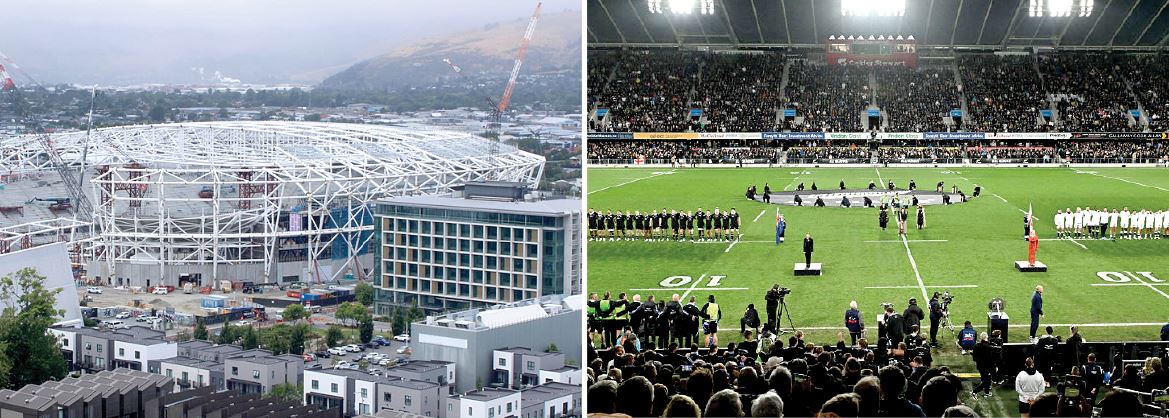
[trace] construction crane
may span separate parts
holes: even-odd
[[[41,126],[38,119],[29,114],[28,104],[19,88],[15,84],[11,76],[0,63],[0,77],[3,77],[2,90],[9,91],[13,98],[13,104],[26,129],[34,134],[40,141],[53,166],[58,172],[67,188],[71,198],[33,199],[37,201],[52,201],[51,210],[72,210],[76,219],[87,222],[92,218],[92,207],[81,185],[85,170],[84,159],[89,144],[85,144],[79,174],[75,177],[68,163],[64,161],[57,149],[52,143],[52,139]],[[35,85],[36,82],[6,55],[0,52],[0,60],[20,72]],[[91,92],[90,127],[92,127],[92,100],[95,96],[95,89]]]
[[[507,84],[499,103],[488,97],[486,99],[490,105],[491,117],[488,128],[488,136],[494,135],[494,139],[491,143],[489,153],[493,157],[498,154],[499,130],[502,126],[502,114],[506,111],[515,87],[516,81],[538,20],[542,2],[538,2],[521,39],[513,64]],[[464,77],[461,68],[448,58],[443,60],[459,75]]]

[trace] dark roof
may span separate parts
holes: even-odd
[[[464,398],[482,401],[488,401],[498,399],[517,393],[515,390],[491,388],[483,388],[483,389],[466,393],[461,395],[458,394],[450,396],[458,398]]]
[[[581,387],[578,385],[573,385],[555,382],[551,382],[540,385],[531,387],[521,391],[521,400],[523,405],[529,405],[530,402],[545,402],[549,400],[561,397],[580,393]]]
[[[1005,44],[1019,46],[1070,46],[1152,47],[1165,44],[1169,36],[1169,14],[1159,13],[1169,1],[1151,0],[1114,0],[1094,1],[1094,11],[1087,17],[1079,17],[1079,2],[1074,2],[1072,17],[1029,17],[1027,0],[907,1],[904,15],[893,17],[859,16],[841,16],[840,0],[792,1],[768,0],[741,1],[715,0],[714,14],[675,15],[668,10],[661,14],[650,14],[646,2],[623,0],[587,0],[588,43],[703,44],[750,46],[778,46],[792,44],[823,44],[829,35],[913,35],[920,45],[960,45],[996,47]]]

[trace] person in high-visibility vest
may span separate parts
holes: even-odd
[[[591,332],[600,331],[600,324],[598,315],[599,313],[599,299],[597,293],[593,292],[589,294],[589,299],[586,305],[587,321],[587,332]]]
[[[704,314],[704,335],[717,334],[717,329],[719,321],[721,321],[721,311],[718,304],[715,301],[714,295],[708,295],[707,302],[700,310]]]
[[[598,303],[597,317],[600,323],[600,327],[603,335],[602,343],[603,347],[611,347],[615,342],[615,335],[611,336],[609,331],[612,320],[613,303],[610,292],[606,291],[601,299]]]
[[[626,293],[623,292],[618,294],[618,300],[613,302],[612,319],[609,329],[606,330],[607,335],[611,334],[613,343],[617,345],[618,337],[629,323],[630,317],[630,304],[626,297]]]

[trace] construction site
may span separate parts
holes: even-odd
[[[497,180],[536,184],[542,174],[544,158],[476,135],[369,125],[295,122],[209,122],[188,124],[138,125],[54,134],[31,134],[0,139],[0,253],[56,242],[67,242],[78,282],[111,286],[143,287],[170,286],[220,287],[226,281],[237,283],[329,282],[344,278],[364,279],[371,270],[372,203],[383,197],[445,193],[468,181]]]

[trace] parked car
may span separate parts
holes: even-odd
[[[411,349],[409,348],[411,347],[404,345],[403,346],[398,348],[396,351],[399,354],[404,354]]]
[[[333,367],[333,369],[344,369],[348,368],[348,367],[350,363],[349,363],[345,361],[343,361],[336,363]]]
[[[108,321],[106,322],[106,326],[112,329],[127,329],[130,327],[123,322],[123,321],[118,320],[114,320],[112,321]]]
[[[91,286],[87,288],[86,292],[90,294],[102,294],[103,290],[102,289],[98,287]]]
[[[343,347],[334,347],[327,350],[329,354],[340,356],[343,356],[348,353],[347,349]]]
[[[393,338],[395,341],[404,342],[409,342],[410,338],[409,334],[405,333],[394,336]]]
[[[363,344],[363,346],[367,348],[371,348],[375,349],[381,346],[379,345],[381,344],[372,341],[371,342]]]
[[[165,287],[159,286],[154,289],[152,293],[156,295],[166,295],[169,293],[169,289]]]
[[[156,317],[152,317],[146,321],[147,326],[148,325],[153,325],[157,323],[161,323],[163,319],[164,318]]]
[[[393,365],[397,363],[397,360],[392,358],[384,358],[379,361],[378,362],[377,364],[381,366],[386,367]]]
[[[250,325],[250,321],[245,319],[246,320],[241,320],[237,322],[236,321],[236,325],[241,326],[248,326]]]
[[[390,345],[390,342],[383,336],[378,335],[374,337],[371,341],[371,342],[380,346],[386,346]]]
[[[127,319],[131,317],[131,313],[127,311],[125,311],[118,313],[115,317],[115,319]]]
[[[364,351],[363,347],[356,344],[351,344],[344,346],[344,349],[349,352],[354,352],[354,353],[362,351]]]
[[[330,358],[331,354],[330,352],[326,351],[319,351],[313,354],[319,358]]]
[[[315,358],[313,354],[309,353],[303,355],[304,362],[311,362],[315,360]]]

